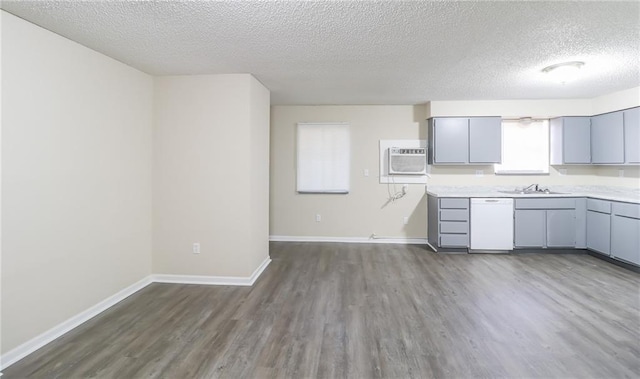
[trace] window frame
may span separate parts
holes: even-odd
[[[300,194],[348,194],[350,190],[351,143],[350,126],[347,122],[326,122],[322,123],[304,122],[299,122],[296,129],[297,133],[296,140],[296,192]]]
[[[540,164],[540,170],[530,169],[524,168],[500,169],[500,166],[505,166],[505,159],[508,159],[509,155],[505,151],[505,147],[508,143],[505,137],[505,128],[515,126],[509,124],[516,124],[522,126],[526,126],[527,124],[519,119],[503,119],[502,124],[502,162],[499,164],[494,164],[494,174],[499,175],[535,176],[546,176],[550,175],[550,124],[549,119],[532,119],[528,124],[539,123],[546,129],[544,141],[546,150],[544,158],[545,160],[544,164]]]

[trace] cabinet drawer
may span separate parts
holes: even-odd
[[[622,203],[616,202],[612,202],[612,213],[616,215],[633,218],[640,219],[640,204]]]
[[[452,210],[446,209],[440,211],[440,221],[468,221],[469,217],[469,211],[465,209],[466,210],[450,209]]]
[[[468,235],[464,234],[446,234],[440,236],[440,247],[468,247],[469,239]]]
[[[464,234],[468,233],[468,222],[456,222],[452,221],[450,222],[441,222],[440,225],[440,233],[457,233]]]
[[[541,199],[526,198],[522,199],[515,199],[515,208],[518,209],[575,209],[575,198],[547,198]]]
[[[467,198],[441,198],[440,201],[440,208],[443,209],[468,209],[469,207],[469,199]]]
[[[587,199],[587,210],[595,211],[597,212],[609,214],[611,213],[611,202],[609,201],[594,199]]]

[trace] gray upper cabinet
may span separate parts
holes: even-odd
[[[619,111],[591,117],[591,161],[595,164],[623,164],[625,159],[624,155],[624,138],[623,115],[623,111]]]
[[[634,164],[640,163],[640,107],[636,107],[628,110],[623,111],[624,135],[624,144],[625,163]]]
[[[575,164],[587,164],[591,163],[591,117],[561,117],[550,120],[550,160],[552,165]]]
[[[475,117],[469,119],[469,163],[486,163],[488,164],[501,162],[502,144],[502,126],[500,117]]]
[[[434,156],[434,163],[450,163],[448,164],[456,163],[463,164],[468,162],[469,140],[468,118],[438,118],[432,120],[432,128],[433,134],[432,149]]]
[[[474,117],[468,118],[446,117],[444,118],[432,118],[428,120],[429,126],[429,141],[430,149],[429,164],[489,164],[501,162],[502,144],[502,129],[500,117]]]

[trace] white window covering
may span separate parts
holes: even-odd
[[[540,120],[538,121],[525,122],[515,121],[502,121],[502,128],[503,138],[502,143],[502,163],[494,166],[496,174],[549,174],[549,125],[548,120]]]
[[[301,193],[348,193],[350,184],[350,138],[349,125],[345,123],[298,123],[297,130],[297,191]]]

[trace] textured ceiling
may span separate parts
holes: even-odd
[[[2,9],[153,75],[251,73],[271,90],[273,104],[415,104],[433,100],[571,98],[588,98],[640,85],[640,2],[440,2],[418,1],[229,1],[223,2],[187,1],[4,1]],[[563,85],[550,82],[540,71],[544,66],[570,60],[586,61],[580,81]]]

